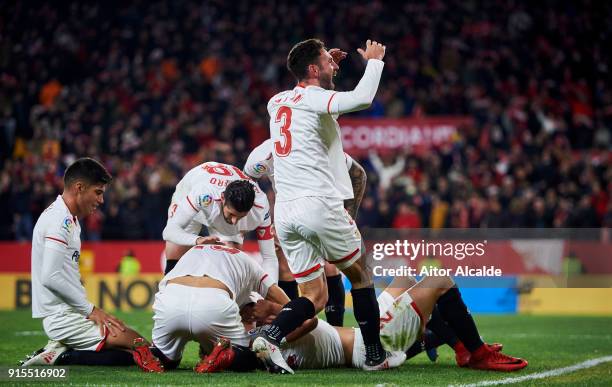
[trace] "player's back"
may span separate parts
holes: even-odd
[[[330,98],[330,91],[314,86],[302,87],[298,85],[292,90],[282,92],[271,98],[268,104],[268,111],[270,115],[270,131],[273,150],[275,177],[275,184],[278,201],[285,201],[307,196],[319,196],[342,199],[346,198],[337,188],[331,166],[330,151],[333,147],[338,147],[342,155],[342,146],[340,142],[339,130],[333,116],[327,112],[325,106]]]
[[[194,247],[182,256],[175,267],[162,280],[159,285],[159,289],[162,293],[167,284],[168,280],[184,276],[207,276],[225,284],[232,293],[234,299],[239,306],[248,302],[251,291],[255,291],[265,295],[272,282],[266,281],[267,276],[254,260],[238,249],[220,245],[200,245]]]
[[[316,328],[312,331],[295,341],[284,345],[282,349],[284,357],[291,367],[306,369],[317,369],[333,367],[341,367],[345,365],[345,357],[340,336],[336,329],[325,321],[319,320]]]
[[[215,162],[205,162],[189,170],[179,182],[176,187],[176,192],[183,191],[188,192],[193,186],[204,181],[208,182],[213,186],[223,188],[232,181],[240,179],[249,179],[249,177],[241,170],[237,167],[227,164]]]

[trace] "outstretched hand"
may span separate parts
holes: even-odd
[[[213,244],[221,244],[219,237],[213,236],[208,236],[204,237],[199,237],[196,241],[196,245]]]
[[[357,50],[359,53],[366,61],[370,59],[375,59],[382,60],[385,54],[386,46],[376,41],[372,41],[368,39],[366,42],[366,46],[365,50],[358,48]]]

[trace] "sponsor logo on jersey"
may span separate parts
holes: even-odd
[[[270,213],[268,212],[267,211],[264,217],[264,220],[266,220],[270,217]]]
[[[264,164],[260,163],[256,163],[254,167],[255,171],[259,173],[263,173],[267,170],[267,166]]]
[[[200,206],[202,207],[206,207],[210,206],[213,202],[214,200],[212,196],[208,194],[204,194],[199,197]]]
[[[73,223],[72,217],[69,216],[65,218],[62,223],[62,227],[67,233],[71,233],[74,226],[74,221]]]

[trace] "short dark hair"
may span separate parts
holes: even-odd
[[[108,184],[112,179],[111,175],[101,163],[89,157],[81,158],[72,163],[66,170],[64,174],[64,186],[66,187],[70,186],[79,180],[83,181],[86,185]]]
[[[247,180],[235,180],[228,184],[224,192],[224,196],[225,202],[239,212],[249,212],[254,203],[255,191],[253,184]]]
[[[321,54],[321,50],[326,48],[324,44],[320,39],[309,39],[298,43],[290,50],[287,60],[287,68],[297,79],[299,81],[307,77],[308,70],[308,66],[312,64],[318,65],[319,58]]]

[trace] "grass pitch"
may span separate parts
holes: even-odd
[[[526,358],[530,365],[518,373],[496,373],[458,368],[454,362],[453,352],[447,346],[439,349],[440,356],[436,363],[431,363],[423,353],[396,370],[374,373],[367,373],[353,369],[300,370],[294,375],[271,375],[265,372],[257,372],[244,374],[228,373],[209,375],[197,375],[191,370],[197,361],[197,344],[188,345],[181,365],[178,370],[159,375],[142,373],[137,367],[71,367],[68,380],[53,383],[64,385],[242,385],[248,386],[285,385],[311,386],[324,385],[398,385],[453,385],[485,382],[535,374],[576,364],[588,360],[612,355],[612,317],[522,316],[516,315],[498,316],[479,315],[476,319],[481,334],[488,342],[503,342],[505,353]],[[42,330],[41,322],[33,319],[28,311],[0,312],[0,367],[12,367],[27,354],[45,344],[47,340]],[[612,361],[597,366],[558,376],[552,376],[536,380],[531,379],[521,383],[529,385],[591,385],[612,386]],[[146,337],[150,337],[152,325],[152,313],[148,312],[117,313],[128,324]],[[13,381],[2,378],[3,382],[17,385],[32,384],[51,384],[51,382]],[[351,314],[347,313],[347,324],[355,323]]]

